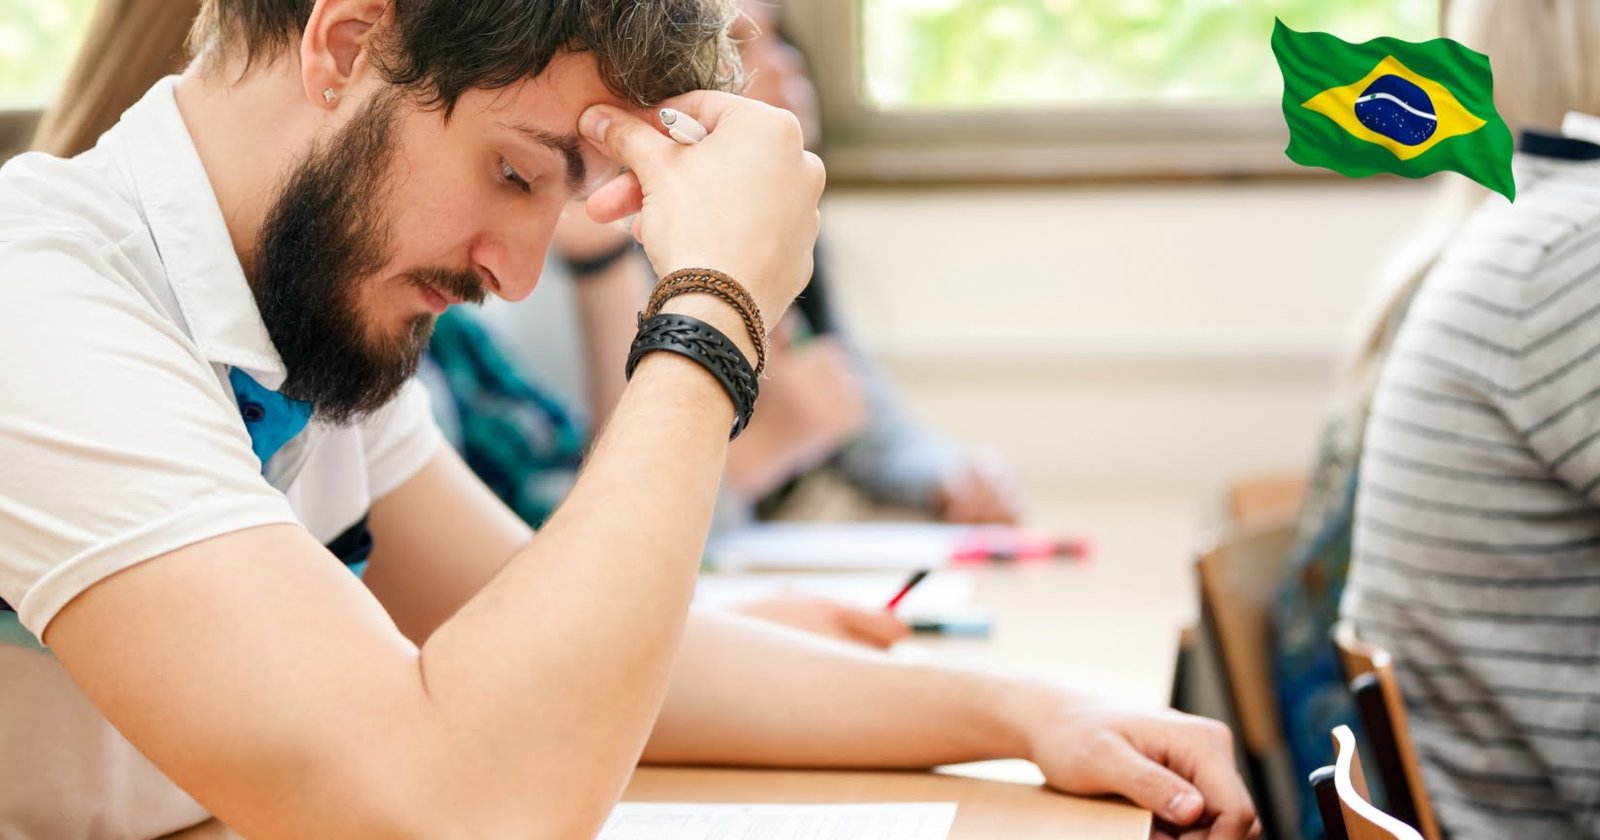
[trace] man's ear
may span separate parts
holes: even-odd
[[[371,36],[381,27],[393,25],[392,3],[385,0],[317,0],[304,28],[300,44],[300,66],[304,91],[309,100],[321,107],[336,108],[340,96],[372,69],[369,52],[372,45]]]

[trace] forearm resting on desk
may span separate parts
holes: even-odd
[[[1230,732],[1219,723],[1167,710],[1127,709],[1045,683],[903,661],[739,617],[694,612],[689,619],[665,703],[644,754],[645,762],[804,767],[912,768],[993,758],[1025,758],[1036,762],[1052,786],[1075,794],[1120,794],[1175,825],[1209,824],[1205,837],[1230,840],[1259,834],[1253,806],[1235,770]]]
[[[748,618],[697,610],[691,613],[665,704],[644,755],[645,762],[810,767],[850,767],[915,768],[962,761],[1027,755],[1020,727],[1008,718],[1008,692],[1023,693],[1025,683],[901,661],[868,650]]]

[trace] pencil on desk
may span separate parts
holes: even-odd
[[[893,611],[915,586],[919,584],[929,573],[930,569],[920,569],[915,571],[895,595],[890,599],[885,608],[888,611]]]

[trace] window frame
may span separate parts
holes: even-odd
[[[1289,140],[1279,101],[1243,104],[1072,107],[1033,109],[1008,108],[925,111],[889,111],[868,106],[860,93],[860,0],[811,0],[784,4],[784,33],[804,51],[822,108],[821,119],[831,181],[849,183],[933,183],[1326,176],[1293,163],[1283,154]],[[1450,0],[1439,0],[1441,26]]]

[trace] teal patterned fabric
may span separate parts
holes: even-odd
[[[1314,769],[1333,763],[1334,755],[1328,734],[1336,726],[1347,725],[1361,732],[1330,634],[1338,618],[1339,605],[1349,568],[1356,476],[1352,471],[1314,532],[1291,553],[1289,573],[1276,591],[1272,607],[1274,680],[1285,734],[1296,781],[1304,781]],[[1301,784],[1299,808],[1300,828],[1302,840],[1321,840],[1325,835],[1310,786]],[[1337,466],[1323,466],[1324,470],[1338,470]]]
[[[438,318],[429,350],[430,360],[448,389],[448,402],[435,393],[436,409],[447,414],[440,426],[457,429],[453,442],[473,471],[517,514],[535,528],[545,521],[569,489],[582,456],[586,437],[561,403],[519,374],[508,357],[470,311],[457,307],[448,310]]]

